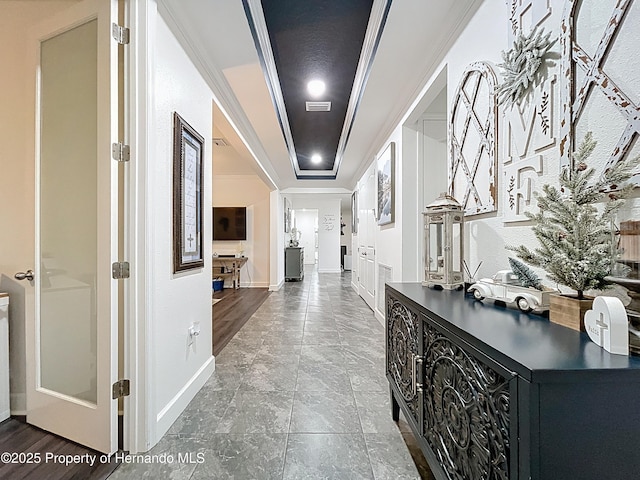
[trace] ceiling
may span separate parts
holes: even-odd
[[[285,189],[327,188],[336,191],[352,190],[361,175],[420,93],[428,79],[435,74],[443,56],[483,0],[304,0],[217,0],[213,2],[198,0],[160,0],[158,9],[216,95],[213,138],[222,138],[229,146],[214,146],[214,174],[237,175],[257,173],[273,188]],[[322,75],[328,88],[320,99],[309,98],[305,83],[316,75]],[[306,112],[303,105],[310,100],[332,101],[332,112]],[[322,165],[309,164],[310,155],[317,152],[322,155]]]

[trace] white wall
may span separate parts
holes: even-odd
[[[502,0],[486,0],[446,54],[441,64],[433,67],[434,75],[426,80],[422,91],[397,127],[380,148],[377,157],[391,140],[397,142],[396,191],[396,222],[392,225],[376,228],[376,256],[378,262],[392,266],[394,280],[412,281],[421,280],[423,259],[421,250],[422,214],[424,206],[437,197],[440,192],[447,191],[447,172],[450,153],[437,139],[430,138],[425,124],[421,129],[417,124],[425,108],[424,98],[437,94],[445,85],[447,89],[447,112],[451,110],[452,101],[465,69],[473,62],[486,61],[495,65],[502,62],[501,51],[512,47],[508,39],[509,21],[509,6]],[[472,271],[482,262],[477,277],[490,275],[508,266],[507,257],[513,254],[504,247],[522,244],[536,248],[537,242],[528,223],[520,221],[508,221],[505,210],[505,162],[506,122],[502,106],[498,114],[498,212],[467,217],[465,227],[465,257]],[[552,97],[552,133],[556,141],[549,146],[528,153],[542,155],[543,173],[536,180],[538,185],[557,182],[560,161],[559,144],[561,114],[559,88],[561,74],[559,61],[555,61],[549,71],[550,78],[557,77],[555,87],[551,87]],[[545,31],[553,31],[552,39],[560,35],[560,22],[565,2],[560,0],[550,0],[551,13],[544,21]],[[429,157],[425,156],[425,164],[415,163],[422,156],[416,146],[433,149],[440,164],[428,165]],[[632,199],[624,209],[624,216],[636,215],[640,208],[638,199]],[[601,130],[602,124],[592,114],[587,120]],[[600,141],[611,142],[610,136],[603,132]],[[616,130],[609,135],[617,140],[622,132]],[[413,202],[421,199],[425,203],[416,209]],[[636,31],[631,36],[640,42],[640,34]],[[413,171],[420,180],[418,186],[413,180]],[[558,53],[560,46],[559,40],[552,49]],[[421,193],[415,197],[412,192],[417,188]],[[500,82],[499,68],[495,67],[496,73]],[[447,75],[443,86],[442,72]],[[364,180],[364,176],[358,182],[357,189]],[[416,139],[414,132],[424,137]],[[413,265],[419,266],[418,272],[414,271]],[[593,38],[600,39],[598,31]],[[601,160],[593,159],[593,165]]]
[[[450,105],[465,68],[470,64],[479,60],[494,62],[496,64],[501,62],[500,50],[508,49],[507,30],[508,9],[504,3],[499,0],[488,0],[480,8],[463,33],[458,39],[448,54],[446,59],[448,70],[448,105]],[[469,217],[465,225],[466,232],[465,257],[471,269],[475,269],[479,262],[483,262],[477,277],[492,275],[497,270],[508,267],[506,244],[511,243],[517,244],[521,243],[534,244],[530,228],[519,226],[505,227],[498,213]],[[562,10],[561,2],[556,2],[555,13]],[[498,173],[499,185],[503,184],[501,172]],[[552,171],[557,172],[557,162],[556,167],[548,166]],[[495,25],[495,28],[487,28],[488,25]],[[498,193],[503,192],[499,186]]]
[[[25,304],[25,283],[12,281],[14,273],[34,268],[35,202],[34,178],[35,126],[35,73],[28,63],[32,57],[30,47],[27,42],[28,32],[31,27],[72,5],[75,1],[36,0],[28,1],[0,1],[0,42],[4,47],[0,49],[0,63],[5,74],[0,75],[0,141],[3,147],[0,153],[0,273],[6,275],[2,281],[2,288],[11,292],[9,319],[10,324],[11,408],[13,415],[24,415],[26,411]]]
[[[269,291],[278,291],[284,284],[284,252],[285,244],[284,221],[284,197],[279,190],[270,191],[270,209],[272,220],[270,223],[270,256],[271,260],[270,267],[270,278]]]
[[[156,18],[156,37],[152,44],[154,60],[155,131],[148,132],[155,147],[148,159],[148,217],[151,238],[147,247],[151,251],[149,275],[147,279],[149,326],[152,337],[151,357],[153,376],[151,380],[151,397],[152,417],[157,421],[152,427],[151,445],[157,442],[180,414],[213,370],[211,307],[211,221],[210,208],[206,207],[203,224],[204,246],[204,268],[173,274],[172,200],[173,196],[173,112],[177,112],[199,133],[205,138],[203,187],[204,191],[204,205],[211,205],[211,165],[209,161],[212,144],[212,93],[159,14]],[[200,322],[200,335],[192,346],[188,345],[188,330],[193,322]]]
[[[228,207],[247,206],[247,240],[242,242],[243,253],[248,259],[241,271],[241,286],[258,287],[265,288],[269,286],[270,255],[270,223],[271,219],[270,208],[270,191],[267,185],[256,175],[217,175],[213,174],[213,206],[220,207]],[[212,251],[221,254],[236,254],[241,243],[237,241],[213,241],[212,246]]]
[[[403,159],[402,128],[397,127],[385,144],[376,155],[376,159],[381,156],[390,142],[395,142],[396,159],[395,164],[395,215],[393,223],[381,226],[376,225],[374,229],[376,233],[376,263],[392,267],[393,281],[399,281],[403,280],[401,267],[403,255],[415,253],[403,243],[410,233],[402,227],[405,222],[406,216],[415,216],[417,209],[417,205],[402,200],[407,195],[415,195],[417,184],[415,171],[417,161],[408,162]],[[377,286],[378,270],[376,266],[376,284]],[[376,291],[376,295],[385,293]],[[374,196],[377,203],[377,192]]]

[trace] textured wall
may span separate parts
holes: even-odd
[[[184,52],[162,18],[157,16],[155,45],[155,131],[149,133],[155,138],[155,151],[150,159],[148,201],[152,207],[149,212],[151,229],[150,257],[153,267],[147,286],[150,292],[150,313],[154,378],[150,379],[153,390],[153,402],[158,420],[158,439],[181,412],[184,392],[211,358],[212,333],[211,316],[211,216],[207,215],[211,201],[211,163],[207,161],[211,152],[212,114],[212,93]],[[173,111],[178,112],[193,128],[205,138],[203,187],[205,208],[203,230],[205,268],[191,270],[178,274],[173,273],[172,203],[173,199]],[[192,322],[200,322],[201,333],[193,347],[188,345],[188,329]]]
[[[495,271],[508,267],[507,257],[512,256],[505,246],[522,244],[536,248],[537,242],[523,212],[535,209],[535,200],[531,194],[545,183],[557,184],[562,161],[560,147],[562,112],[561,40],[557,40],[551,49],[552,55],[537,85],[533,88],[519,107],[497,109],[497,160],[496,211],[467,217],[465,241],[465,257],[472,271],[482,262],[477,278],[492,275]],[[380,156],[389,141],[397,141],[398,161],[396,168],[396,223],[375,229],[377,262],[392,266],[394,280],[413,280],[408,264],[412,261],[421,265],[419,275],[422,275],[422,238],[417,238],[418,247],[413,246],[413,229],[407,229],[407,215],[414,216],[421,237],[422,210],[439,192],[447,190],[448,180],[441,172],[444,165],[449,170],[452,158],[448,135],[446,160],[436,145],[432,150],[426,141],[421,152],[419,140],[407,133],[400,138],[397,128],[378,151]],[[529,32],[534,25],[539,25],[554,38],[559,38],[565,0],[542,0],[515,2],[530,7],[511,15],[511,3],[500,0],[486,0],[446,54],[441,64],[433,68],[434,72],[447,71],[447,115],[450,120],[455,93],[468,66],[476,62],[487,62],[495,72],[498,82],[502,82],[501,71],[496,65],[502,62],[501,51],[511,49],[514,31]],[[578,143],[587,130],[592,130],[599,145],[590,163],[601,170],[624,127],[621,116],[597,90],[575,130]],[[640,40],[640,31],[631,27],[640,17],[640,4],[634,2],[626,17],[622,30],[604,67],[637,103],[640,93],[636,79],[640,73],[639,60],[629,53]],[[577,37],[593,51],[601,38],[614,6],[593,0],[584,0],[578,23],[583,32]],[[426,80],[424,88],[399,124],[409,133],[414,130],[428,138],[429,134],[416,118],[429,118],[430,112],[422,98],[434,97],[442,86],[437,82],[438,73]],[[425,203],[416,209],[411,196],[397,193],[403,189],[414,188],[414,171],[420,172],[419,200]],[[621,214],[625,217],[640,215],[640,193],[636,192]],[[486,188],[486,178],[478,178],[479,188]],[[640,153],[640,142],[636,142],[634,154]],[[476,152],[471,148],[466,153],[471,156]],[[463,114],[457,126],[465,119]],[[440,163],[434,168],[434,159]]]

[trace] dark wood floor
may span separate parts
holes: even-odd
[[[239,289],[226,289],[214,293],[213,298],[221,300],[213,306],[213,354],[217,356],[220,352],[260,306],[266,300],[270,293],[267,288],[241,288]]]
[[[0,422],[0,455],[9,452],[11,458],[9,462],[5,461],[4,456],[0,461],[0,479],[23,480],[89,480],[104,480],[115,470],[118,465],[115,461],[104,463],[100,461],[100,453],[86,448],[13,418]],[[67,465],[59,462],[65,457],[52,457],[62,455],[80,455],[81,461]],[[95,458],[95,462],[92,467],[89,462],[91,458]]]

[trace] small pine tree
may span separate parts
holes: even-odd
[[[508,258],[511,268],[512,272],[517,276],[521,283],[522,287],[532,287],[538,290],[543,290],[543,287],[541,281],[534,271],[522,262],[514,258],[510,257]]]
[[[526,216],[537,223],[531,228],[541,246],[533,251],[524,246],[508,247],[521,259],[530,265],[543,268],[551,280],[575,290],[579,299],[584,298],[584,291],[591,289],[603,289],[608,285],[604,278],[610,274],[614,249],[612,243],[611,224],[615,214],[631,191],[632,185],[619,187],[632,176],[632,168],[638,165],[638,158],[618,162],[606,170],[598,180],[593,181],[595,170],[586,166],[585,161],[594,150],[596,144],[590,131],[574,154],[572,171],[566,168],[559,177],[560,189],[547,184],[542,187],[542,193],[534,193],[538,202],[539,212],[535,214],[526,211]],[[603,202],[600,211],[595,204]],[[604,193],[612,188],[616,193]]]

